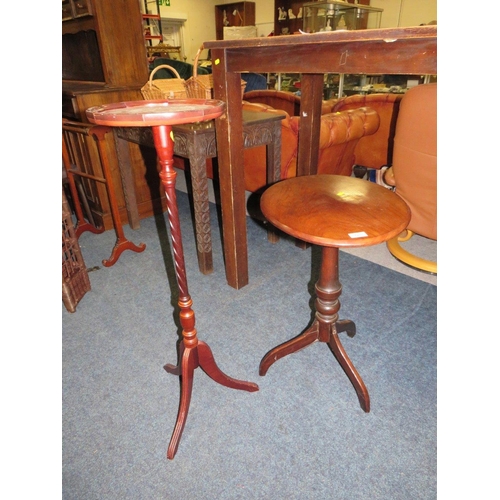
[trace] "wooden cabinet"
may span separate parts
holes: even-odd
[[[88,107],[115,102],[134,100],[142,100],[140,89],[147,82],[149,73],[139,0],[123,0],[116,2],[105,0],[67,0],[63,2],[62,41],[62,115],[67,118],[88,123],[85,112]],[[166,207],[163,190],[159,188],[158,172],[154,152],[140,149],[136,144],[130,144],[129,148],[134,173],[139,216],[143,218],[153,215],[155,208],[162,209]],[[85,192],[96,222],[109,230],[113,227],[110,209],[104,185],[93,181]],[[117,157],[112,134],[107,134],[106,139],[110,163],[115,186],[121,186]],[[122,223],[128,223],[122,189],[117,194]],[[87,172],[101,177],[101,172]]]
[[[142,26],[140,7],[137,0],[125,0],[118,3],[107,0],[87,0],[83,2],[70,0],[69,4],[87,6],[79,14],[68,19],[62,19],[62,80],[98,82],[111,86],[132,85],[144,84],[147,80],[148,68]]]
[[[214,6],[215,8],[216,40],[224,40],[223,32],[225,27],[254,26],[255,24],[255,3],[253,2],[243,1]]]

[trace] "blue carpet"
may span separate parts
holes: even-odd
[[[164,364],[177,362],[176,345],[179,335],[176,300],[171,291],[175,276],[163,217],[143,219],[138,231],[124,230],[134,243],[145,242],[148,248],[141,254],[126,251],[112,268],[103,267],[100,260],[108,258],[115,239],[113,230],[100,235],[82,234],[80,243],[87,268],[98,267],[90,273],[92,290],[84,296],[73,315],[62,309],[63,341],[63,499],[109,499],[228,500],[433,499],[437,496],[436,392],[436,287],[345,253],[340,253],[340,278],[343,286],[340,317],[354,320],[358,334],[352,339],[342,334],[342,343],[366,384],[371,398],[371,413],[365,414],[360,407],[355,391],[326,344],[316,344],[274,363],[264,378],[258,375],[259,362],[269,349],[303,331],[310,323],[313,287],[318,275],[319,249],[301,250],[285,239],[274,245],[268,243],[266,232],[254,221],[248,220],[250,284],[238,291],[226,284],[216,215],[211,204],[214,253],[214,273],[206,276],[199,274],[187,195],[178,193],[188,280],[199,338],[209,344],[220,368],[232,377],[259,383],[260,391],[251,393],[229,389],[215,383],[200,369],[196,370],[190,411],[176,457],[170,462],[165,456],[177,414],[179,398],[179,378],[164,372]]]

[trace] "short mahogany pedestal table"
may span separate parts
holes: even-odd
[[[225,105],[222,101],[197,99],[176,100],[167,101],[136,101],[116,103],[90,108],[86,111],[88,119],[95,124],[118,127],[152,127],[154,142],[161,168],[160,177],[165,190],[175,269],[179,295],[180,320],[183,336],[179,352],[179,362],[177,366],[169,364],[165,365],[165,371],[181,376],[181,391],[179,409],[176,423],[166,455],[170,460],[175,456],[188,413],[192,390],[194,369],[200,367],[216,382],[227,387],[253,392],[258,390],[258,386],[254,383],[237,380],[228,376],[219,369],[210,348],[206,343],[198,341],[192,302],[188,289],[179,217],[175,189],[176,172],[173,167],[173,157],[174,145],[172,135],[172,126],[187,123],[201,122],[218,118],[224,111]]]
[[[398,195],[379,185],[360,179],[334,175],[311,175],[292,178],[274,184],[263,193],[261,200],[261,209],[268,221],[289,235],[322,247],[322,258],[319,278],[316,284],[315,317],[311,326],[298,336],[274,348],[265,355],[260,364],[259,373],[263,377],[274,362],[287,355],[300,350],[317,341],[327,343],[356,390],[362,408],[366,413],[371,409],[368,391],[362,379],[342,346],[338,334],[345,331],[352,338],[357,330],[352,320],[339,320],[340,298],[342,287],[339,280],[339,247],[360,247],[378,244],[397,235],[406,228],[410,219],[410,209]]]

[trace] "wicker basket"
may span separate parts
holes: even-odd
[[[185,83],[186,90],[188,98],[213,99],[213,74],[201,75],[197,75],[198,67],[198,61],[203,48],[203,44],[198,50],[194,60],[193,75]]]
[[[75,312],[77,304],[82,298],[91,288],[90,281],[88,275],[75,232],[68,203],[63,190],[62,211],[62,300],[67,310],[72,313]]]
[[[185,83],[186,90],[188,98],[213,99],[213,74],[203,75],[197,75],[198,67],[198,61],[201,53],[204,48],[203,44],[198,50],[194,61],[193,76],[188,79]],[[242,97],[246,88],[246,83],[243,79],[241,82],[242,88]]]
[[[141,92],[145,100],[172,99],[183,99],[187,98],[186,87],[185,82],[174,68],[168,65],[159,65],[151,72],[148,83],[141,88]],[[177,77],[170,79],[159,79],[153,80],[154,74],[161,69],[168,69]]]

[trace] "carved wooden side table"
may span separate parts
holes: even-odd
[[[260,364],[259,373],[263,376],[274,362],[287,355],[300,350],[317,341],[327,343],[356,390],[362,409],[367,413],[370,409],[370,400],[366,386],[345,351],[339,339],[339,333],[345,332],[352,338],[357,330],[352,320],[339,320],[340,296],[343,289],[339,281],[338,260],[339,248],[371,246],[386,241],[403,231],[410,221],[410,210],[404,201],[396,194],[379,185],[359,179],[335,175],[311,175],[292,178],[276,183],[265,191],[261,199],[261,207],[264,214],[271,223],[288,234],[302,240],[322,247],[322,259],[319,278],[316,284],[315,318],[311,326],[298,336],[274,348],[265,355]]]
[[[199,269],[204,275],[213,272],[212,244],[209,207],[208,184],[206,168],[206,158],[217,158],[216,136],[215,125],[214,121],[173,125],[174,143],[174,155],[189,159],[191,174],[194,209],[195,229]],[[281,151],[281,121],[284,116],[275,112],[259,112],[243,110],[243,139],[245,149],[263,145],[267,146],[267,169],[268,181],[271,183],[280,179]],[[124,127],[116,129],[116,136],[117,144],[124,140],[147,146],[154,146],[151,128],[136,128]],[[120,171],[125,174],[131,170],[131,161],[126,157],[128,148],[120,148],[123,154],[119,158]],[[135,226],[139,226],[139,216],[136,205],[128,205],[128,211],[137,222]],[[124,190],[133,191],[133,185],[124,185]]]
[[[175,456],[187,417],[191,396],[194,373],[194,369],[200,367],[216,382],[227,387],[253,392],[259,390],[256,384],[231,378],[221,371],[217,365],[211,350],[207,344],[198,340],[195,325],[195,316],[192,306],[192,300],[189,294],[184,258],[180,224],[175,189],[176,172],[173,168],[174,143],[172,139],[172,126],[187,123],[208,121],[219,117],[224,111],[224,102],[215,100],[187,99],[167,101],[141,101],[125,102],[94,107],[87,110],[87,116],[90,121],[102,125],[118,127],[152,127],[153,137],[161,168],[160,177],[166,193],[168,215],[176,275],[179,294],[180,320],[183,338],[180,345],[179,362],[177,366],[169,364],[165,365],[165,371],[181,376],[181,392],[178,416],[167,452],[167,456],[170,460]]]

